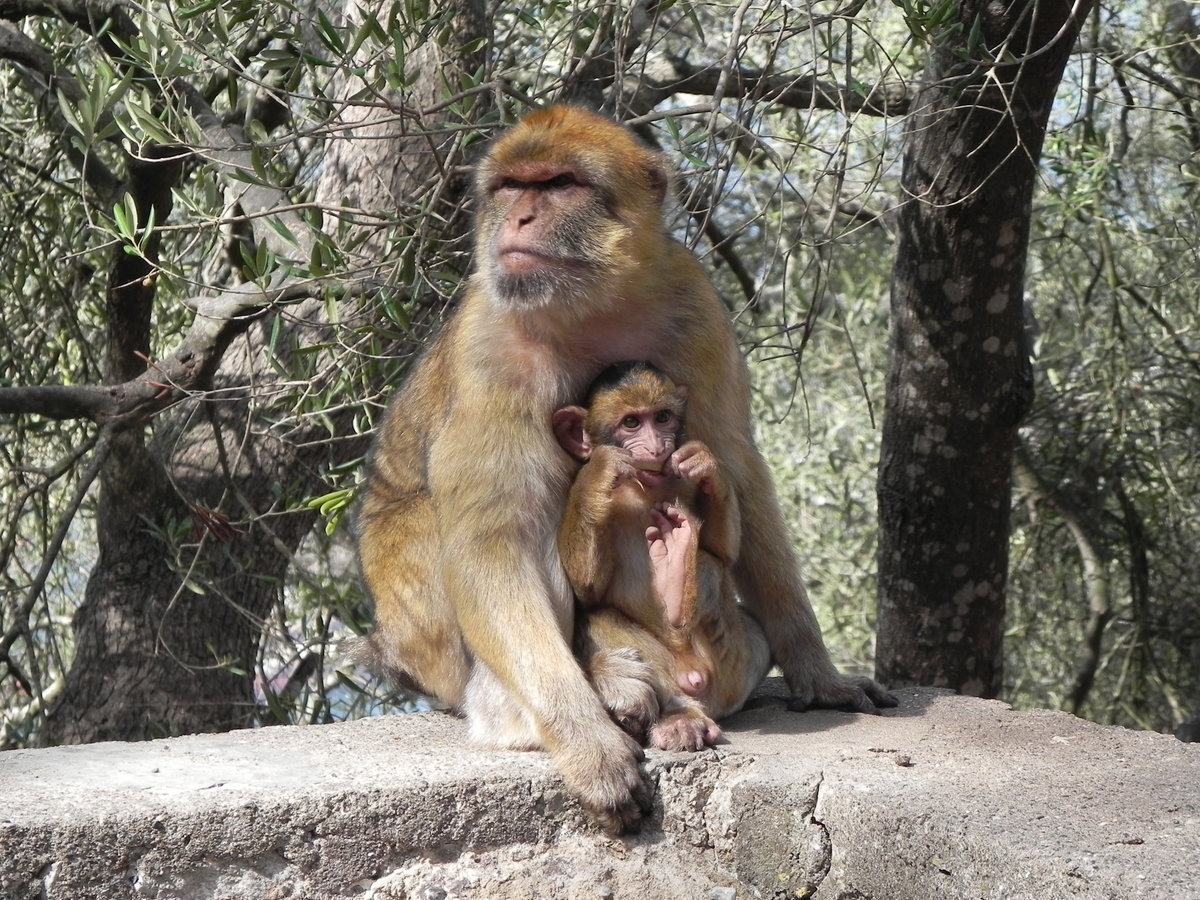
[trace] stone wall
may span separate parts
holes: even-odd
[[[327,726],[277,728],[131,744],[112,743],[0,754],[0,898],[30,898],[413,898],[419,900],[538,898],[673,898],[707,900],[765,897],[901,900],[1086,898],[1200,900],[1200,747],[1167,736],[1096,726],[1059,712],[1013,712],[1004,704],[908,689],[899,709],[879,718],[830,712],[790,713],[770,701],[727,722],[727,743],[700,754],[649,753],[646,768],[657,787],[654,813],[640,836],[616,841],[597,832],[563,791],[543,754],[484,752],[467,747],[462,723],[444,714],[393,716]]]

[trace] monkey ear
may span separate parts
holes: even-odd
[[[678,385],[672,395],[677,398],[680,403],[686,402],[688,394],[688,387],[685,385]]]
[[[556,411],[552,417],[552,428],[555,436],[562,448],[579,461],[584,462],[590,457],[592,449],[591,442],[584,427],[587,411],[579,406],[567,406]]]
[[[661,203],[664,199],[668,191],[671,175],[671,169],[670,164],[664,155],[655,154],[647,170],[647,179],[650,187]]]

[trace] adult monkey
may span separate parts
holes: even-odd
[[[694,255],[669,238],[661,218],[670,167],[622,127],[581,109],[555,107],[531,113],[498,140],[476,171],[476,265],[458,309],[402,388],[379,432],[359,517],[359,562],[376,607],[375,650],[393,677],[467,713],[473,737],[491,745],[548,749],[567,786],[608,831],[636,830],[650,796],[637,766],[642,750],[611,721],[570,650],[574,602],[556,551],[556,534],[576,464],[558,445],[548,424],[554,411],[575,399],[600,371],[618,360],[645,359],[690,388],[690,435],[708,445],[721,463],[743,511],[741,551],[735,574],[744,600],[767,629],[773,658],[783,669],[797,708],[821,706],[873,712],[896,701],[871,680],[840,677],[831,663],[803,587],[769,474],[751,436],[746,368],[724,308]]]

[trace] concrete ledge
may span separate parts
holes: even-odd
[[[288,727],[133,744],[114,743],[0,754],[0,896],[7,898],[421,898],[682,898],[802,897],[895,900],[943,898],[1152,898],[1200,900],[1200,747],[1165,736],[1096,726],[1058,712],[1014,713],[1003,704],[909,689],[898,711],[879,718],[827,712],[791,714],[770,703],[729,720],[727,744],[699,755],[650,753],[646,768],[657,784],[655,811],[642,836],[609,840],[589,826],[540,754],[492,753],[468,748],[462,723],[443,714],[386,717],[321,727]]]

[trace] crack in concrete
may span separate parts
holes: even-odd
[[[818,774],[812,795],[812,811],[809,817],[809,823],[817,829],[817,835],[813,841],[819,844],[816,855],[819,860],[819,868],[815,871],[810,867],[810,882],[811,890],[800,896],[800,900],[815,894],[830,872],[832,865],[832,857],[833,853],[831,833],[825,823],[818,817],[818,813],[825,776],[823,770]]]

